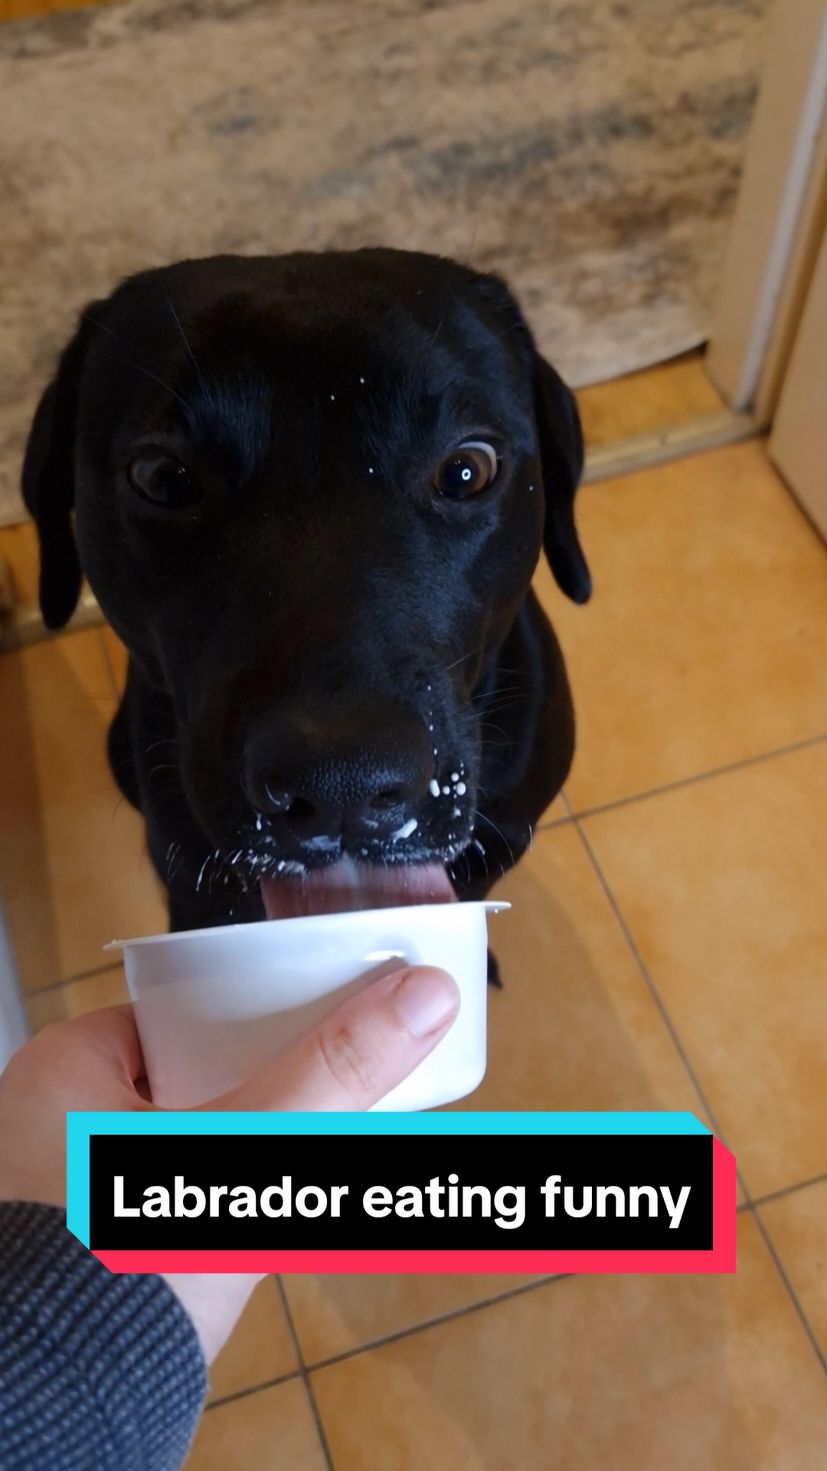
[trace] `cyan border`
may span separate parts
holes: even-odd
[[[576,1134],[667,1135],[709,1134],[710,1130],[688,1111],[640,1112],[500,1112],[460,1111],[447,1113],[188,1112],[145,1112],[130,1113],[110,1112],[72,1112],[67,1114],[67,1226],[84,1245],[89,1246],[89,1139],[92,1134],[143,1135],[232,1134],[261,1135],[331,1134],[336,1135],[454,1135],[461,1134],[568,1135]]]

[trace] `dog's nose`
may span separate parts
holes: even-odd
[[[414,714],[397,706],[369,704],[357,709],[326,710],[296,705],[260,719],[247,739],[244,776],[246,795],[258,813],[267,814],[270,831],[277,837],[280,830],[299,844],[340,837],[367,840],[388,839],[404,829],[433,779],[433,752],[425,727]]]

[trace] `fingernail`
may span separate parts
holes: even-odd
[[[455,1014],[459,1006],[459,993],[455,980],[443,970],[417,969],[406,974],[394,992],[395,1003],[402,1020],[410,1032],[417,1037],[425,1037],[443,1025],[448,1018]]]

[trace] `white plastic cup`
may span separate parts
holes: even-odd
[[[123,951],[127,985],[133,1003],[153,1100],[165,1108],[185,1108],[209,1101],[236,1085],[310,1029],[345,998],[375,978],[406,965],[425,964],[443,968],[455,977],[460,993],[460,1012],[449,1032],[426,1059],[374,1107],[380,1111],[417,1111],[454,1101],[473,1091],[483,1079],[486,1064],[487,914],[511,907],[504,903],[476,902],[421,905],[265,921],[112,942]]]

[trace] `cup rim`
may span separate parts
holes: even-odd
[[[369,917],[387,920],[403,915],[433,911],[483,909],[487,915],[509,911],[513,905],[507,900],[484,900],[397,906],[292,917],[272,920],[268,919],[132,938],[112,940],[101,948],[106,952],[117,950],[124,951],[135,947],[223,936],[230,934],[260,932],[275,926],[304,926],[311,928],[325,922],[336,921],[338,927]]]

